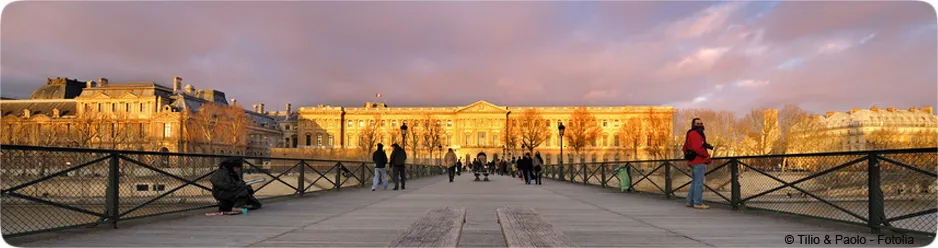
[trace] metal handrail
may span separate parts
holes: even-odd
[[[27,171],[38,166],[29,164],[42,157],[57,158],[54,153],[64,152],[88,161],[74,165],[52,167],[55,172],[32,179],[30,175],[18,176],[17,184],[1,190],[0,195],[3,201],[21,201],[16,205],[5,205],[0,211],[4,211],[3,226],[3,237],[14,237],[85,226],[89,227],[107,223],[116,228],[119,221],[208,208],[217,206],[210,194],[211,188],[198,181],[205,180],[217,170],[217,166],[210,164],[206,167],[204,161],[195,158],[218,158],[241,157],[243,169],[251,168],[256,174],[271,179],[256,188],[255,193],[276,182],[284,185],[287,191],[274,189],[275,194],[259,199],[269,199],[293,196],[302,196],[315,186],[321,190],[339,190],[352,181],[357,181],[358,187],[364,187],[373,176],[374,163],[369,161],[337,160],[309,158],[288,158],[132,151],[97,149],[3,145],[0,149],[4,163],[17,163]],[[95,191],[78,194],[74,192],[49,197],[34,195],[25,191],[44,182],[61,187],[53,179],[66,177],[72,172],[106,161],[108,167],[107,172],[94,176],[107,179],[105,192]],[[194,175],[176,174],[169,169],[149,164],[145,161],[130,156],[147,155],[159,157],[173,156],[200,174]],[[122,188],[141,182],[153,183],[153,177],[162,178],[161,185],[179,185],[167,187],[156,195],[135,196],[134,190],[121,194]],[[438,165],[407,164],[408,178],[417,178],[442,174],[442,170],[436,170]],[[166,209],[158,201],[181,197],[172,195],[186,189],[193,190],[184,200],[194,200],[190,205],[181,204],[182,209]],[[253,163],[251,159],[270,161],[297,161],[293,165],[264,168]],[[27,223],[34,218],[50,218],[40,225],[18,224]],[[129,168],[143,169],[143,175],[136,170],[131,170],[131,174],[126,174],[121,170]],[[43,211],[63,212],[69,215],[64,218]],[[90,222],[80,216],[92,216],[98,220]],[[317,182],[323,179],[328,182],[327,189]],[[312,164],[322,162],[333,164],[326,167]],[[5,161],[8,159],[25,159],[22,161]],[[7,171],[5,178],[15,176]],[[23,152],[25,156],[17,156],[15,152]],[[85,153],[94,155],[85,159]],[[70,205],[67,201],[78,200]],[[315,172],[308,175],[307,170]]]
[[[913,205],[905,201],[933,202],[938,198],[933,191],[938,179],[933,166],[938,159],[938,148],[914,148],[883,150],[725,157],[711,158],[715,163],[708,167],[705,178],[713,173],[719,173],[718,179],[725,183],[712,188],[705,180],[703,190],[717,201],[705,200],[711,203],[730,205],[734,210],[743,207],[747,209],[763,210],[866,226],[875,232],[885,229],[901,232],[911,232],[935,235],[936,221],[909,220],[913,218],[925,218],[938,212],[934,205]],[[656,160],[581,162],[545,165],[541,175],[551,179],[608,187],[609,181],[619,175],[606,176],[606,171],[610,171],[610,166],[624,168],[629,177],[628,192],[643,192],[664,194],[666,198],[679,197],[676,192],[687,189],[690,180],[673,189],[673,170],[680,171],[676,175],[685,180],[691,178],[690,172],[674,165],[687,163],[682,159],[660,159]],[[787,179],[764,170],[765,166],[753,166],[749,161],[767,160],[776,163],[782,159],[797,159],[810,158],[812,162],[825,165],[817,171],[795,171],[797,179]],[[810,201],[815,201],[832,210],[808,213],[788,208],[805,200],[771,200],[775,205],[760,205],[752,199],[769,196],[776,197],[786,189],[794,190]],[[883,186],[904,187],[912,183],[882,180],[881,171],[886,171],[895,177],[905,178],[916,177],[925,182],[932,182],[931,186],[926,186],[927,193],[912,192],[903,198],[896,196],[885,197]],[[818,178],[836,175],[854,177],[841,180],[840,184],[847,183],[844,187],[849,193],[839,193],[847,196],[831,196],[829,190],[820,189],[827,181],[807,187],[801,184],[817,182]],[[746,188],[741,183],[742,169],[748,170],[747,179],[764,179],[781,186],[751,189],[743,196],[741,190],[760,185],[746,184]],[[854,204],[859,200],[869,203],[868,209],[858,212],[843,205]],[[836,163],[825,164],[819,159],[838,159]],[[920,159],[918,167],[906,159]],[[729,198],[724,188],[728,183],[731,188]],[[789,191],[780,197],[794,198]],[[889,163],[893,168],[882,167],[881,163]],[[885,211],[886,207],[911,209],[892,209]],[[860,194],[851,188],[862,189]],[[890,199],[905,199],[898,202]],[[891,155],[905,155],[898,158]],[[903,194],[901,188],[896,194]]]

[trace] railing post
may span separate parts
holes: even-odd
[[[734,210],[737,210],[740,204],[740,200],[741,196],[740,193],[739,170],[739,165],[738,160],[734,159],[730,162],[731,170],[731,205]]]
[[[884,201],[881,189],[880,166],[875,154],[872,153],[868,155],[868,202],[869,206],[868,207],[869,212],[868,215],[869,222],[868,224],[872,233],[879,233],[884,220],[885,220],[884,207]]]
[[[298,185],[298,192],[300,196],[303,196],[305,192],[305,170],[306,164],[304,160],[301,160],[299,164],[299,173],[297,185]]]
[[[605,162],[603,163],[602,164],[600,169],[601,175],[601,186],[604,188],[606,188],[606,168],[607,164]]]
[[[341,181],[341,175],[343,172],[343,167],[344,167],[341,162],[339,162],[334,166],[336,167],[335,184],[335,189],[339,190],[340,189],[341,189],[342,182]]]
[[[671,199],[672,186],[671,173],[671,165],[669,161],[666,161],[664,165],[665,167],[665,191],[666,199]]]
[[[360,176],[360,187],[365,187],[365,181],[366,170],[368,169],[366,164],[365,163],[361,163],[360,168],[361,171]]]
[[[564,172],[564,165],[561,163],[559,166],[559,177],[558,177],[560,181],[564,181],[565,177]]]
[[[109,223],[115,228],[117,228],[117,224],[120,212],[119,203],[119,182],[120,180],[119,157],[118,153],[112,153],[109,160],[108,181],[106,196],[106,212]]]
[[[590,168],[588,164],[587,166],[587,163],[583,163],[583,184],[589,184],[589,172]]]

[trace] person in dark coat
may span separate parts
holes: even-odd
[[[390,162],[392,167],[392,171],[391,175],[395,186],[394,186],[393,190],[398,190],[399,188],[404,191],[405,187],[406,177],[405,164],[407,157],[406,153],[403,148],[396,144],[392,144],[393,149],[390,158]]]
[[[525,153],[524,157],[520,160],[518,166],[526,185],[527,184],[530,185],[531,184],[533,164],[533,160],[530,153]]]
[[[254,190],[244,182],[240,175],[239,171],[242,164],[242,158],[228,158],[221,162],[219,167],[210,179],[212,186],[212,196],[219,202],[219,212],[225,212],[232,211],[232,207],[243,207],[247,205],[246,209],[253,210],[261,208],[262,204],[254,196]]]
[[[388,186],[386,165],[388,162],[388,158],[386,153],[385,153],[383,144],[377,144],[377,150],[373,154],[373,161],[375,164],[373,184],[371,191],[375,191],[379,184],[383,182],[383,189],[387,190]]]

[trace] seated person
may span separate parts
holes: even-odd
[[[212,184],[212,196],[219,202],[219,212],[231,212],[233,207],[237,207],[241,208],[248,204],[247,210],[253,210],[261,208],[261,204],[254,196],[254,191],[252,187],[247,185],[240,176],[240,171],[242,162],[242,158],[229,158],[221,162],[219,169],[213,174],[210,180]]]

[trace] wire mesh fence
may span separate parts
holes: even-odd
[[[195,154],[165,153],[23,146],[4,146],[0,152],[0,183],[2,190],[0,197],[0,229],[4,238],[78,227],[89,227],[105,223],[116,226],[117,221],[199,209],[216,207],[217,203],[212,196],[210,177],[218,169],[220,161],[230,156]],[[246,181],[264,178],[263,182],[253,185],[255,196],[261,200],[327,190],[365,186],[373,177],[374,163],[361,161],[346,161],[288,158],[242,157],[241,177]],[[439,166],[408,165],[409,179],[440,174]]]
[[[866,226],[875,229],[891,229],[935,234],[938,229],[938,175],[938,153],[935,148],[834,153],[777,155],[715,158],[706,168],[703,183],[703,200],[709,203],[730,205],[735,209],[742,207],[811,217]],[[578,163],[563,165],[546,165],[542,175],[549,179],[606,187],[626,188],[630,191],[654,193],[683,198],[687,197],[693,175],[691,167],[683,160],[656,160],[591,163]],[[624,187],[620,184],[624,179],[627,183]]]

